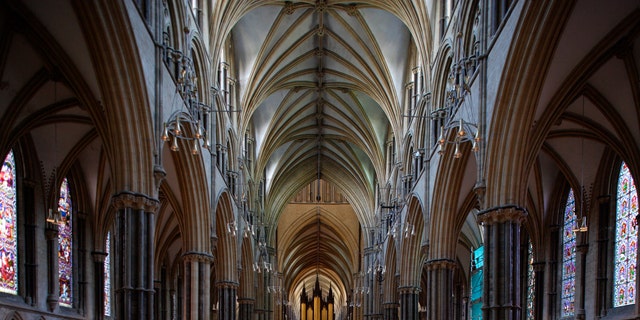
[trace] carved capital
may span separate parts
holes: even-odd
[[[445,269],[454,270],[457,266],[457,265],[454,260],[446,259],[433,259],[435,260],[430,260],[426,262],[425,267],[426,265],[427,270],[432,270]]]
[[[523,222],[527,215],[526,209],[513,205],[504,206],[491,208],[483,211],[478,214],[478,221],[484,224],[492,225],[490,224],[509,222],[514,222],[519,224]]]
[[[133,208],[139,210],[143,210],[146,212],[156,212],[159,208],[160,204],[159,200],[149,197],[145,195],[136,193],[128,192],[122,192],[117,194],[112,197],[112,203],[116,209]]]
[[[412,286],[400,286],[402,287],[398,287],[398,290],[399,294],[417,294],[421,291],[420,287]]]
[[[217,288],[226,289],[237,289],[239,285],[237,282],[231,281],[220,281],[215,283]]]
[[[195,262],[199,262],[206,263],[210,264],[214,262],[214,256],[208,253],[196,252],[190,251],[192,252],[187,252],[182,255],[182,257],[184,261]]]

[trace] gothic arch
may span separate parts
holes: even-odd
[[[463,151],[462,157],[455,159],[452,148],[446,148],[439,164],[439,169],[435,179],[435,184],[439,190],[445,191],[434,194],[431,207],[431,216],[429,228],[430,232],[430,242],[429,259],[444,259],[453,260],[455,257],[455,248],[457,241],[461,220],[463,221],[469,211],[461,208],[461,196],[467,193],[461,189],[466,172],[467,162],[471,161],[468,156],[464,156],[464,154],[468,154],[470,148],[469,144],[461,144],[460,147]]]
[[[23,320],[23,318],[18,311],[13,311],[8,314],[5,319],[8,320]],[[43,318],[42,316],[41,318]]]
[[[412,195],[407,204],[407,210],[406,223],[412,225],[415,231],[414,233],[402,238],[400,245],[400,250],[402,259],[399,265],[399,269],[403,271],[398,281],[398,287],[414,287],[419,288],[420,284],[420,274],[424,260],[421,254],[423,233],[425,232],[424,227],[424,215],[421,202],[417,197]]]
[[[234,200],[227,190],[220,195],[216,208],[215,213],[217,217],[216,222],[217,245],[216,260],[216,278],[218,282],[227,282],[238,283],[237,265],[238,261],[237,256],[238,252],[237,245],[239,233],[228,232],[227,228],[234,221]]]
[[[187,234],[183,234],[183,243],[185,248],[185,252],[192,252],[210,253],[210,230],[207,226],[211,225],[209,219],[209,204],[207,176],[202,157],[192,155],[191,152],[170,152],[174,162],[181,198],[182,212],[190,214],[183,215],[184,229],[191,231]],[[193,141],[178,139],[180,148],[184,150],[191,150]],[[188,131],[194,129],[189,126],[182,128]],[[191,136],[191,132],[186,134]],[[195,143],[199,143],[197,139]]]
[[[385,253],[385,259],[386,273],[384,282],[383,297],[383,305],[380,307],[384,309],[387,304],[391,304],[395,305],[398,300],[398,294],[397,290],[398,286],[397,276],[399,269],[398,267],[403,259],[397,255],[396,246],[397,246],[396,242],[393,237],[389,237],[387,243],[387,247]]]
[[[256,294],[256,288],[254,280],[255,271],[253,268],[254,257],[252,245],[252,241],[250,240],[251,235],[242,238],[241,259],[240,265],[242,269],[239,276],[239,280],[238,295],[239,299],[253,299],[255,302]],[[264,286],[262,292],[267,289]]]
[[[145,86],[144,75],[133,32],[122,32],[122,30],[132,30],[130,21],[123,19],[127,14],[124,4],[110,2],[100,6],[78,1],[74,5],[80,24],[89,36],[85,37],[87,44],[95,49],[91,51],[96,77],[103,93],[104,117],[104,121],[95,121],[97,128],[104,127],[109,137],[109,143],[105,143],[106,152],[110,154],[114,193],[131,192],[142,194],[153,198],[157,196],[158,186],[153,175],[155,139],[142,139],[138,137],[154,137],[153,123],[148,107],[150,105]]]
[[[532,114],[535,110],[536,99],[539,95],[540,86],[534,85],[542,81],[548,67],[553,46],[542,48],[537,46],[555,42],[566,21],[567,13],[572,7],[572,3],[560,1],[545,4],[531,3],[525,10],[519,22],[518,34],[514,36],[511,52],[518,52],[519,57],[526,56],[530,59],[514,59],[514,55],[509,55],[501,79],[516,79],[516,81],[504,81],[498,91],[492,118],[489,122],[490,134],[487,139],[493,143],[487,145],[486,156],[487,171],[486,208],[492,208],[505,205],[522,206],[526,201],[526,183],[528,167],[527,159],[538,152],[539,148],[527,141],[528,133],[532,125]],[[527,72],[534,67],[536,72]],[[553,18],[547,12],[553,12]],[[530,37],[535,33],[536,39]],[[518,112],[513,111],[517,108]]]

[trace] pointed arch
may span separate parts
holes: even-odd
[[[58,224],[58,264],[59,292],[59,303],[64,306],[73,307],[74,291],[74,277],[73,262],[74,256],[73,225],[75,213],[71,196],[71,189],[67,178],[65,177],[62,181],[59,189],[58,212],[60,216],[60,221]]]
[[[18,233],[17,210],[17,195],[16,180],[17,176],[16,163],[13,151],[11,149],[4,159],[0,173],[0,204],[2,208],[0,212],[0,292],[4,292],[12,294],[17,294],[19,285],[18,280],[19,269],[18,258]]]
[[[220,282],[238,282],[237,265],[237,243],[239,234],[236,229],[234,232],[232,223],[235,223],[232,195],[228,191],[224,191],[220,196],[216,208],[215,213],[217,217],[216,222],[217,246],[216,255],[216,279]]]
[[[420,200],[415,196],[411,196],[407,206],[407,210],[406,223],[414,227],[415,232],[403,238],[400,244],[400,249],[402,260],[399,266],[402,273],[398,284],[400,287],[407,286],[420,287],[420,274],[423,266],[424,258],[421,254],[421,246],[423,237],[424,227],[423,209]]]
[[[637,223],[638,207],[638,200],[636,184],[627,164],[624,161],[619,168],[616,198],[615,249],[614,254],[615,258],[614,265],[613,307],[618,307],[636,303],[636,284],[638,229]]]
[[[575,315],[575,295],[576,273],[576,243],[577,243],[575,230],[577,225],[576,208],[576,202],[573,189],[569,189],[564,208],[562,235],[562,264],[561,281],[562,285],[561,290],[561,316],[563,317]]]
[[[238,297],[244,299],[255,299],[256,295],[256,289],[254,285],[253,253],[251,237],[250,235],[247,237],[243,237],[241,252],[241,262],[242,270],[239,276]],[[262,288],[265,290],[267,288]]]

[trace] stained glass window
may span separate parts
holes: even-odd
[[[16,177],[14,156],[11,150],[4,160],[0,173],[0,292],[4,292],[12,294],[17,294],[18,286],[18,270],[17,265],[18,261],[17,246],[17,221],[16,198],[16,190],[15,179]]]
[[[563,235],[562,274],[562,290],[561,294],[562,308],[561,312],[562,317],[574,315],[575,276],[576,260],[575,262],[576,236],[574,230],[577,226],[577,221],[575,211],[575,200],[573,190],[570,189],[564,212]]]
[[[482,299],[483,291],[483,275],[484,253],[484,248],[485,247],[481,246],[473,252],[471,279],[471,292],[470,301],[471,305],[470,312],[470,320],[482,320],[482,309],[483,303]]]
[[[535,312],[534,308],[535,298],[535,274],[533,266],[534,259],[533,252],[532,242],[530,240],[528,244],[527,261],[528,261],[527,268],[527,286],[526,309],[527,319],[535,319]]]
[[[638,213],[638,202],[636,188],[633,178],[626,163],[623,163],[620,170],[617,189],[616,229],[615,244],[614,288],[614,307],[627,305],[635,303],[635,292],[637,241],[637,225],[636,216]]]
[[[104,261],[104,316],[111,316],[111,258],[110,260],[111,254],[111,234],[110,231],[107,235],[105,246],[105,251],[107,254]]]
[[[72,307],[72,282],[73,278],[72,259],[72,251],[73,247],[72,234],[72,204],[70,196],[70,189],[66,177],[62,182],[60,189],[60,195],[58,203],[58,208],[61,218],[58,228],[58,256],[59,278],[59,301],[62,306]]]

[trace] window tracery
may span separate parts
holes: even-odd
[[[615,242],[615,249],[614,254],[615,258],[614,269],[614,307],[618,307],[635,303],[636,287],[635,289],[636,270],[637,248],[637,222],[636,217],[638,213],[638,205],[637,194],[634,180],[626,163],[622,163],[619,173],[617,188]]]
[[[0,292],[14,294],[18,294],[18,270],[17,219],[16,196],[17,192],[15,182],[16,178],[16,174],[15,170],[16,166],[14,156],[11,150],[7,155],[0,171]]]
[[[576,236],[574,231],[577,226],[577,220],[575,212],[575,199],[573,190],[571,189],[568,195],[564,211],[564,217],[562,241],[563,246],[562,257],[562,276],[561,305],[561,317],[572,316],[575,311],[575,282],[576,260]]]
[[[72,204],[70,194],[70,190],[67,178],[64,178],[61,184],[58,205],[58,209],[61,219],[58,225],[58,263],[59,285],[59,301],[62,306],[72,307],[73,296],[72,292],[73,284],[73,247],[72,234],[73,230],[72,225]]]

